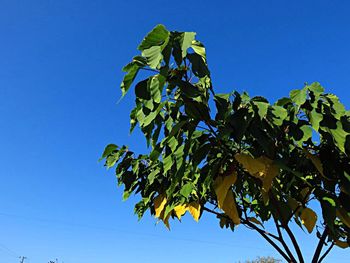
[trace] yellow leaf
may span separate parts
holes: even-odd
[[[161,194],[162,195],[158,195],[154,200],[155,216],[155,217],[159,218],[164,208],[167,201],[166,196]]]
[[[185,214],[188,209],[187,205],[182,204],[184,205],[179,205],[174,208],[174,212],[177,218],[180,220],[183,215]]]
[[[279,172],[279,168],[275,165],[267,165],[265,174],[263,180],[263,189],[266,193],[267,192],[271,189],[272,183],[274,179],[278,174]]]
[[[222,209],[225,213],[233,222],[236,225],[240,224],[240,220],[236,205],[236,204],[232,190],[231,192],[230,190],[227,194],[223,204]]]
[[[335,242],[335,246],[336,245],[341,248],[348,248],[349,246],[349,244],[348,243],[344,241],[336,240]]]
[[[338,209],[337,208],[336,214],[339,219],[348,227],[350,228],[350,217],[346,211],[342,208]]]
[[[311,233],[313,230],[315,226],[317,220],[317,216],[315,212],[309,208],[304,208],[301,213],[300,216],[301,221],[304,226],[305,226],[309,233]]]
[[[254,158],[249,155],[245,154],[235,154],[235,158],[243,167],[245,169],[253,176],[260,179],[263,183],[262,190],[263,190],[262,194],[265,204],[268,200],[268,193],[272,186],[273,181],[278,174],[279,170],[278,166],[274,164],[273,160],[270,159],[264,156],[258,158]]]
[[[191,202],[188,206],[188,209],[190,213],[194,219],[194,220],[198,222],[200,215],[200,211],[201,207],[199,203],[195,202]]]
[[[259,173],[264,171],[266,166],[265,161],[265,157],[254,158],[247,154],[237,154],[236,153],[235,158],[238,162],[242,164],[242,165],[252,176],[259,177]]]
[[[222,176],[218,176],[214,182],[214,190],[216,194],[219,208],[223,208],[222,207],[228,191],[233,184],[234,184],[237,179],[237,175],[235,171],[230,174],[231,175]]]

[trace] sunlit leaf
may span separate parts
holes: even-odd
[[[167,202],[167,200],[166,196],[161,194],[162,195],[158,195],[154,200],[155,216],[156,217],[160,217],[161,213],[162,213]]]
[[[188,209],[190,213],[194,219],[194,220],[198,222],[200,215],[201,209],[201,205],[197,202],[190,202],[192,203],[188,204]]]

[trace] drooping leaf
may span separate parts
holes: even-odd
[[[199,218],[200,218],[201,206],[198,202],[190,202],[192,203],[188,204],[188,210],[194,219],[194,220],[198,222]]]
[[[123,72],[124,71],[128,73],[125,75],[121,84],[122,96],[123,96],[126,94],[134,80],[138,72],[140,67],[135,63],[132,62],[123,68]]]
[[[144,56],[147,60],[147,64],[150,68],[155,69],[157,69],[159,66],[163,58],[162,52],[162,48],[159,46],[153,46],[149,48],[142,51],[142,56]]]
[[[154,200],[155,216],[156,218],[160,217],[161,213],[162,213],[167,202],[167,199],[165,195],[164,195],[161,194],[157,196]]]
[[[206,60],[206,53],[204,45],[200,42],[196,40],[193,40],[191,46],[194,51],[204,59],[205,62]]]
[[[225,213],[232,221],[235,225],[239,225],[240,223],[240,219],[236,204],[236,202],[232,191],[230,189],[227,194],[221,209],[225,212]]]
[[[182,56],[183,58],[186,57],[187,51],[187,49],[191,47],[195,37],[196,33],[194,32],[184,32],[183,35],[182,40],[182,44],[181,48],[182,52]]]
[[[234,171],[228,175],[220,176],[218,176],[214,182],[214,190],[216,194],[219,208],[222,208],[227,194],[230,188],[235,182],[237,179],[237,173]]]
[[[174,212],[175,214],[178,219],[180,220],[182,216],[186,213],[187,210],[188,212],[188,206],[184,204],[176,206],[175,205]]]
[[[314,211],[309,208],[304,208],[301,213],[300,216],[300,218],[302,223],[306,228],[309,233],[311,233],[313,230],[316,224],[317,219],[317,215]]]
[[[143,51],[150,48],[154,46],[160,46],[164,44],[164,42],[168,41],[169,35],[170,34],[168,30],[166,29],[164,25],[159,24],[154,28],[153,28],[151,32],[149,32],[138,47],[139,51]]]
[[[336,240],[335,243],[335,245],[339,247],[344,249],[349,247],[349,244],[348,243],[344,241]]]

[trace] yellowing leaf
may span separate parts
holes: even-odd
[[[174,208],[174,212],[177,218],[180,220],[183,215],[185,214],[188,209],[187,205],[182,204],[184,205],[179,205]]]
[[[215,181],[214,184],[214,190],[216,194],[219,208],[222,208],[222,206],[226,197],[227,193],[230,188],[235,182],[237,178],[237,175],[235,171],[231,173],[233,174],[222,176],[218,176]]]
[[[249,155],[245,154],[237,154],[236,153],[235,158],[239,163],[241,163],[244,168],[252,175],[256,177],[260,176],[259,175],[259,172],[263,172],[264,171],[266,166],[265,161],[265,157],[254,158]]]
[[[194,220],[198,222],[200,215],[200,211],[201,207],[199,203],[195,202],[191,202],[188,206],[188,209],[190,213],[194,219]]]
[[[344,241],[336,240],[335,242],[335,246],[336,245],[339,247],[345,249],[343,248],[348,248],[349,246],[349,244],[348,243]]]
[[[265,203],[269,202],[268,201],[268,193],[271,189],[274,178],[278,175],[279,171],[278,165],[277,167],[272,160],[264,156],[258,158],[254,158],[249,155],[245,154],[235,154],[235,158],[243,167],[245,169],[253,176],[260,179],[263,183],[262,190],[263,190],[262,195]]]
[[[274,179],[278,174],[279,172],[279,168],[275,165],[267,165],[266,168],[263,179],[263,190],[266,192],[268,192],[270,189],[272,185],[272,183]]]
[[[339,208],[341,209],[337,209],[336,214],[339,219],[348,227],[350,227],[350,217],[347,213],[343,208]]]
[[[309,208],[304,208],[301,213],[300,216],[301,221],[304,226],[305,226],[309,233],[311,233],[312,232],[317,220],[317,216],[315,212]]]
[[[225,213],[233,222],[236,225],[240,224],[240,220],[236,205],[236,204],[232,190],[231,192],[230,190],[227,194],[223,204],[222,209]]]
[[[159,218],[164,208],[167,201],[166,196],[161,194],[162,195],[158,195],[154,200],[155,216],[155,217]]]

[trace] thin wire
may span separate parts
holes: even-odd
[[[4,245],[0,243],[0,247],[2,247],[2,250],[8,254],[9,255],[16,258],[20,258],[19,257],[15,252]]]
[[[79,224],[65,221],[49,219],[37,218],[19,215],[3,213],[0,213],[0,216],[14,217],[33,220],[38,221],[50,223],[54,223],[62,225],[78,227],[94,229],[106,230],[110,230],[122,232],[131,235],[146,237],[150,237],[150,236],[158,238],[162,238],[180,241],[195,243],[200,243],[212,245],[224,246],[228,247],[232,247],[232,242],[231,244],[225,243],[201,240],[189,238],[170,237],[151,233],[141,233],[129,231],[119,228],[103,227],[99,226],[87,225]],[[254,249],[262,250],[267,252],[271,252],[275,250],[269,249],[261,248],[254,246],[248,246],[244,245],[243,247],[241,243],[236,243],[237,245],[239,244],[241,248]]]

